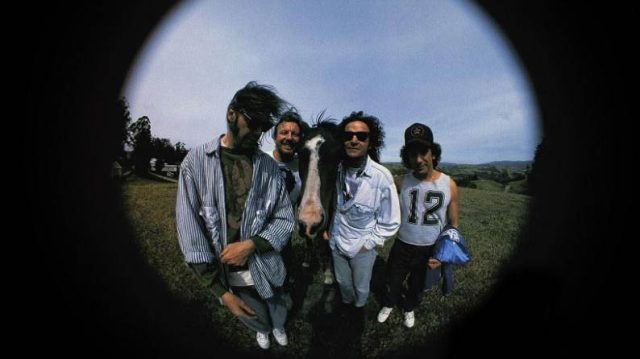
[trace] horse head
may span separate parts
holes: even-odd
[[[305,137],[305,142],[299,153],[299,165],[302,184],[301,193],[301,198],[298,209],[298,218],[300,234],[312,239],[329,227],[335,204],[337,167],[343,152],[343,145],[338,134],[338,125],[330,119],[323,120],[319,119],[310,129]]]

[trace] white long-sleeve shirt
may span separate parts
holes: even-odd
[[[398,194],[391,173],[383,166],[375,162],[368,157],[364,169],[356,176],[357,190],[354,197],[345,201],[345,170],[341,164],[338,169],[337,184],[337,201],[330,232],[330,246],[332,250],[337,250],[352,259],[364,246],[368,251],[377,246],[382,246],[388,237],[395,235],[399,228],[401,219]]]

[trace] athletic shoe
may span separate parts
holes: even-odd
[[[282,346],[286,346],[288,344],[288,340],[287,335],[284,329],[282,330],[277,329],[273,329],[273,331],[272,332],[277,343]]]
[[[403,324],[408,328],[410,328],[414,326],[415,322],[415,318],[414,311],[409,311],[411,312],[404,312],[404,322]]]
[[[385,322],[388,318],[393,309],[394,308],[388,307],[382,307],[382,308],[379,312],[377,318],[378,322],[381,323]]]
[[[268,333],[265,333],[257,332],[256,339],[258,343],[259,346],[263,349],[269,349],[270,345],[270,341]]]

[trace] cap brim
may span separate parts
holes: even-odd
[[[405,142],[405,146],[415,145],[416,144],[420,144],[428,146],[431,146],[432,144],[432,143],[426,140],[422,139],[411,139]]]

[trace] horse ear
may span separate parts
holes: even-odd
[[[227,113],[227,117],[226,115],[227,122],[232,123],[236,121],[237,119],[237,115],[236,111],[229,107]]]

